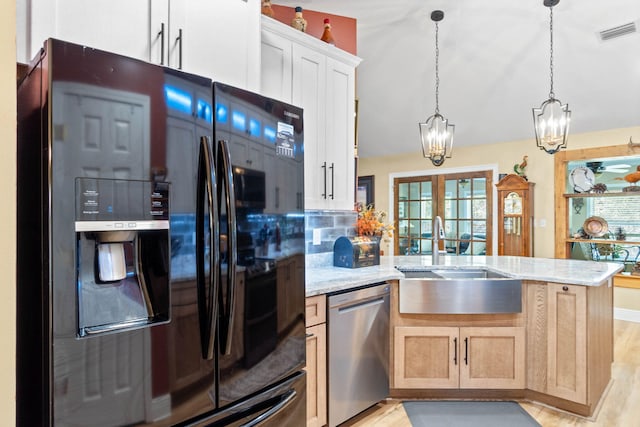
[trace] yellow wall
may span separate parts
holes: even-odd
[[[15,247],[16,221],[15,217],[16,183],[16,95],[16,52],[15,1],[7,0],[0,0],[0,61],[0,91],[2,98],[0,105],[0,168],[2,175],[0,182],[0,198],[2,202],[0,213],[0,272],[0,342],[2,346],[0,357],[0,425],[10,426],[15,424],[15,335],[16,327],[15,318],[16,314]]]

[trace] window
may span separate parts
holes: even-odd
[[[491,254],[492,194],[492,171],[481,171],[451,174],[398,178],[394,179],[394,214],[395,222],[394,245],[395,253],[399,255],[423,255],[432,253],[432,229],[434,216],[441,215],[445,230],[445,240],[439,249],[455,255],[480,255]]]

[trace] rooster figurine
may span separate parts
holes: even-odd
[[[515,164],[513,168],[515,173],[521,177],[526,179],[526,174],[525,176],[528,157],[526,154],[524,157],[523,155],[523,161],[519,164]]]

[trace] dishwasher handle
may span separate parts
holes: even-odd
[[[373,299],[371,299],[356,301],[355,303],[342,306],[338,308],[338,313],[343,314],[353,311],[377,305],[384,303],[385,299],[384,296],[380,296]]]

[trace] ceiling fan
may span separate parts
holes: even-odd
[[[627,164],[617,164],[605,166],[602,161],[594,161],[592,162],[587,162],[586,167],[590,169],[595,175],[599,175],[605,172],[612,173],[623,174],[629,172],[631,165]]]

